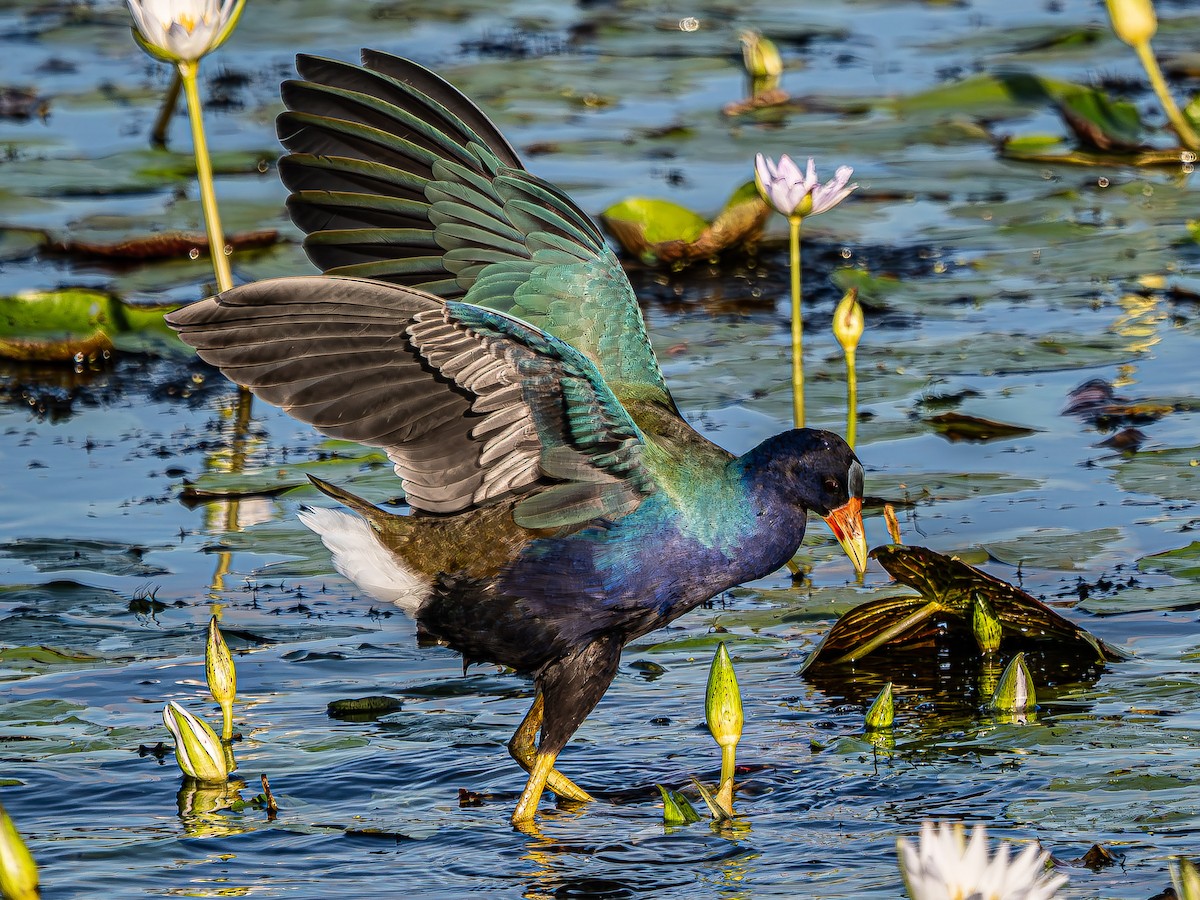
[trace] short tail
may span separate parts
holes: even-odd
[[[300,521],[318,535],[330,552],[336,570],[378,600],[395,604],[413,618],[430,592],[430,585],[416,573],[404,566],[395,554],[383,544],[370,524],[361,516],[333,509],[306,507],[299,512]]]

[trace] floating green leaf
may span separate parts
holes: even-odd
[[[687,798],[679,792],[670,790],[661,785],[656,785],[662,797],[664,809],[663,814],[664,824],[670,826],[686,825],[700,821],[700,816]]]
[[[96,356],[128,345],[128,339],[144,332],[152,335],[165,346],[184,349],[183,345],[163,321],[163,314],[179,305],[149,307],[131,305],[106,292],[81,287],[44,291],[32,291],[0,298],[0,356],[21,360],[70,361],[79,355]]]
[[[743,246],[760,235],[770,210],[752,181],[738,187],[711,224],[692,211],[669,201],[646,198],[630,198],[610,207],[602,213],[602,221],[625,250],[635,255],[648,265],[684,265],[698,260],[711,258],[726,250]]]
[[[1084,149],[1092,149],[1104,152],[1126,152],[1140,149],[1142,144],[1142,124],[1136,108],[1132,103],[1112,100],[1100,90],[1083,89],[1066,94],[1058,100],[1058,110]]]
[[[1196,581],[1200,579],[1200,541],[1193,541],[1190,545],[1144,557],[1138,563],[1138,569],[1148,572],[1163,572],[1177,578]]]

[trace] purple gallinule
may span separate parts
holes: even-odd
[[[593,222],[561,191],[527,172],[496,127],[457,90],[416,63],[365,50],[363,66],[300,55],[298,80],[285,82],[278,132],[289,154],[279,162],[293,218],[306,233],[305,250],[326,275],[274,279],[242,286],[171,313],[168,323],[228,377],[327,435],[385,448],[404,486],[411,515],[396,515],[323,481],[319,488],[354,512],[307,508],[301,516],[330,549],[336,568],[366,591],[409,612],[425,632],[461,653],[466,662],[491,661],[534,675],[536,699],[508,747],[530,776],[511,819],[518,824],[530,821],[545,788],[570,801],[591,797],[554,767],[558,754],[609,686],[625,644],[679,617],[723,590],[780,569],[799,548],[810,509],[825,518],[860,572],[867,561],[861,514],[863,470],[850,447],[834,433],[805,429],[786,431],[737,458],[702,437],[681,416],[662,378],[629,280]]]

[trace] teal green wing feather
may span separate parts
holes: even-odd
[[[308,235],[304,244],[311,259],[328,274],[384,280],[513,315],[580,350],[620,395],[627,392],[674,407],[650,343],[632,287],[596,225],[560,190],[525,171],[512,148],[486,116],[453,87],[415,63],[373,51],[364,51],[364,66],[305,56],[297,57],[301,80],[285,82],[282,91],[288,110],[278,117],[279,138],[291,153],[279,162],[293,219]]]
[[[659,487],[642,460],[646,439],[589,359],[564,341],[505,314],[460,302],[446,302],[422,291],[374,280],[310,276],[264,280],[241,286],[172,313],[166,320],[200,355],[238,383],[328,435],[384,448],[393,462],[413,508],[428,513],[451,514],[515,499],[514,520],[529,528],[571,527],[628,514]]]

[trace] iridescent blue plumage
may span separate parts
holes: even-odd
[[[300,56],[300,81],[285,82],[278,134],[291,153],[279,163],[294,220],[307,232],[306,250],[327,275],[277,279],[239,287],[174,314],[168,320],[208,360],[261,397],[331,435],[386,448],[404,485],[412,515],[396,516],[329,484],[318,485],[358,515],[310,509],[304,521],[322,534],[340,572],[412,613],[423,630],[473,660],[492,660],[535,675],[539,696],[509,748],[531,776],[513,818],[528,821],[545,786],[571,800],[589,796],[553,767],[558,753],[610,684],[624,643],[665,624],[734,584],[769,574],[789,560],[803,537],[808,509],[825,516],[859,568],[866,563],[861,524],[862,469],[847,445],[830,432],[787,431],[737,459],[698,434],[680,416],[654,356],[632,288],[594,223],[557,189],[524,170],[515,152],[483,114],[452,87],[414,63],[367,50],[362,66]]]

